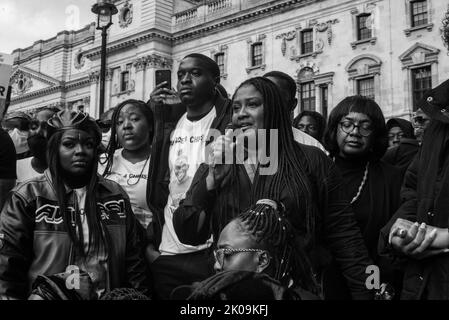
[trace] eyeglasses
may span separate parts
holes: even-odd
[[[244,252],[249,253],[247,252],[266,253],[268,252],[266,250],[256,249],[247,248],[243,249],[225,248],[220,248],[222,249],[218,249],[214,250],[214,256],[215,260],[219,263],[222,268],[224,267],[224,261],[225,257],[232,256],[232,255]]]
[[[359,132],[363,137],[367,137],[371,135],[373,131],[371,124],[372,123],[366,122],[364,122],[357,124],[351,121],[348,120],[340,122],[340,126],[343,132],[350,134],[357,127]]]

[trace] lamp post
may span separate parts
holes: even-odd
[[[99,115],[103,114],[104,110],[105,90],[106,64],[106,52],[107,30],[112,24],[112,16],[118,13],[118,9],[114,4],[109,1],[98,0],[98,2],[92,6],[91,11],[97,15],[97,30],[102,30],[101,37],[102,35],[101,56],[100,83],[100,96]]]

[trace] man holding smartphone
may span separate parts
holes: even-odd
[[[213,264],[206,249],[211,245],[211,241],[195,246],[185,245],[179,241],[173,226],[173,214],[189,188],[191,183],[179,183],[179,173],[176,169],[176,164],[182,160],[186,169],[185,176],[193,177],[200,164],[206,162],[205,153],[209,129],[216,129],[224,133],[225,127],[231,120],[232,109],[229,99],[221,95],[216,88],[220,80],[220,71],[215,61],[201,54],[190,54],[181,61],[177,74],[178,80],[177,87],[178,93],[169,88],[167,80],[158,84],[150,96],[149,103],[155,111],[155,135],[152,149],[147,198],[151,209],[154,214],[153,221],[148,228],[150,243],[146,252],[153,276],[155,298],[168,299],[173,289],[179,286],[203,280],[213,273]],[[177,101],[173,97],[179,97],[179,103],[168,103]]]

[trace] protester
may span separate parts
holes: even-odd
[[[146,196],[152,139],[153,139],[154,121],[153,113],[145,102],[137,100],[125,100],[116,107],[111,120],[111,138],[106,150],[106,163],[99,166],[99,173],[105,177],[116,182],[123,187],[130,199],[133,211],[136,217],[145,229],[152,220],[152,214],[147,202]]]
[[[48,122],[48,134],[49,138],[47,154],[49,166],[44,175],[30,180],[16,187],[7,201],[0,215],[0,297],[14,299],[25,299],[30,293],[32,284],[37,276],[63,273],[69,265],[74,265],[81,271],[87,272],[92,280],[97,296],[115,288],[127,286],[138,289],[145,289],[145,264],[141,255],[143,251],[142,246],[140,226],[132,212],[128,197],[124,191],[117,183],[104,179],[97,175],[98,148],[101,137],[99,129],[94,120],[89,118],[86,114],[65,110],[57,113]]]
[[[226,300],[245,299],[286,299],[296,297],[296,299],[319,299],[304,288],[317,293],[318,287],[310,264],[302,248],[302,243],[296,238],[292,227],[284,215],[283,205],[267,199],[262,199],[257,202],[255,206],[240,214],[225,226],[220,235],[214,255],[215,259],[215,269],[217,274],[206,280],[191,286],[192,292],[188,292],[190,300],[209,299],[225,296]],[[257,277],[257,273],[264,273],[267,277]],[[173,295],[179,296],[178,288]]]
[[[287,74],[280,71],[272,71],[265,74],[264,77],[274,82],[280,91],[282,99],[285,99],[285,104],[289,110],[286,112],[293,113],[297,105],[296,92],[296,82]],[[317,140],[309,135],[303,132],[295,127],[292,127],[295,141],[303,144],[317,147],[324,151],[325,150],[321,143]]]
[[[308,110],[302,112],[294,119],[293,124],[294,127],[304,132],[321,142],[323,139],[324,132],[326,128],[326,121],[323,116],[319,113],[314,111],[306,111]]]
[[[392,118],[387,121],[386,125],[388,132],[388,147],[390,148],[396,146],[398,146],[401,141],[405,138],[410,139],[414,139],[414,132],[413,125],[408,121],[404,119],[398,118]]]
[[[15,147],[17,160],[23,159],[31,156],[31,155],[27,141],[29,133],[31,118],[28,114],[18,111],[20,112],[12,112],[7,114],[3,120],[3,126],[8,132],[13,142]]]
[[[379,243],[379,251],[383,254],[398,257],[405,262],[405,270],[401,299],[408,300],[449,300],[448,281],[449,256],[447,254],[449,243],[448,221],[449,215],[449,159],[447,151],[447,143],[449,139],[449,114],[447,110],[449,103],[449,80],[447,80],[424,95],[423,99],[418,102],[418,106],[431,120],[424,132],[424,138],[420,149],[407,170],[401,194],[403,201],[402,205],[390,221],[382,230]],[[449,9],[443,21],[442,35],[445,44],[449,49]]]
[[[336,165],[341,171],[345,188],[349,196],[356,219],[360,228],[367,248],[371,258],[380,269],[382,282],[391,283],[398,279],[397,274],[401,277],[400,270],[394,270],[391,261],[381,258],[377,253],[378,240],[380,230],[389,220],[400,205],[400,190],[402,181],[399,169],[380,160],[388,146],[388,133],[382,111],[375,101],[361,96],[352,96],[344,99],[333,109],[329,117],[328,126],[325,136],[325,145]],[[394,285],[399,291],[400,281]]]
[[[195,173],[200,164],[205,161],[205,149],[209,141],[209,129],[215,129],[223,132],[230,119],[231,110],[229,100],[221,95],[216,88],[220,80],[220,71],[215,61],[201,54],[190,54],[181,61],[177,73],[178,78],[177,93],[165,87],[166,83],[159,84],[151,95],[150,104],[154,107],[156,127],[149,172],[148,199],[153,215],[153,220],[148,229],[152,241],[147,250],[147,258],[150,263],[154,281],[154,290],[157,298],[168,299],[173,289],[179,286],[203,280],[213,273],[213,265],[207,250],[211,243],[206,239],[194,245],[187,245],[180,242],[173,227],[173,215],[180,200],[184,198],[191,183],[186,183]],[[167,96],[176,96],[178,93],[182,103],[175,105],[163,104]]]
[[[422,139],[424,129],[428,125],[429,119],[421,110],[417,111],[418,116],[414,113],[412,127],[413,132],[411,134],[407,124],[402,126],[406,128],[407,135],[403,136],[398,144],[394,145],[387,150],[382,160],[399,168],[401,172],[401,182],[408,167],[417,153]],[[386,123],[390,123],[393,119]],[[401,119],[399,120],[406,121]]]
[[[102,141],[101,148],[105,150],[106,150],[107,147],[111,138],[112,117],[115,110],[115,108],[111,108],[102,114],[98,120],[96,121],[100,128],[102,133]]]
[[[0,127],[0,193],[0,210],[1,210],[9,192],[14,186],[16,182],[17,175],[16,174],[16,154],[14,144],[11,138],[7,132]],[[11,92],[11,88],[9,85],[8,89],[7,98],[5,102],[5,108],[1,115],[2,120],[8,110],[10,102]]]
[[[17,161],[17,183],[20,183],[44,173],[48,166],[46,158],[47,142],[47,121],[60,109],[49,108],[45,108],[38,111],[30,124],[30,130],[27,142],[30,152],[32,156]]]
[[[260,77],[247,80],[240,85],[233,96],[233,125],[244,133],[237,137],[237,141],[254,136],[261,129],[276,129],[265,137],[259,135],[257,142],[259,150],[249,146],[244,151],[252,161],[255,154],[267,154],[266,146],[276,147],[276,150],[270,150],[271,157],[269,163],[262,163],[240,160],[231,164],[223,164],[222,159],[223,155],[233,149],[232,138],[228,135],[219,137],[212,147],[212,161],[204,164],[198,169],[186,198],[173,216],[174,226],[179,238],[183,243],[193,245],[204,242],[212,233],[216,240],[225,226],[243,210],[255,203],[258,199],[269,198],[285,204],[287,217],[294,227],[297,235],[303,239],[314,268],[319,271],[327,264],[330,257],[329,249],[333,253],[343,269],[354,298],[367,298],[371,296],[365,286],[365,267],[372,263],[342,187],[341,178],[333,163],[317,148],[296,143],[293,138],[291,122],[287,112],[278,112],[287,109],[276,86],[268,79]]]

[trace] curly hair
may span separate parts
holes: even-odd
[[[443,40],[445,46],[449,49],[449,5],[448,8],[446,12],[442,21],[442,27],[440,28],[442,36],[442,40]]]

